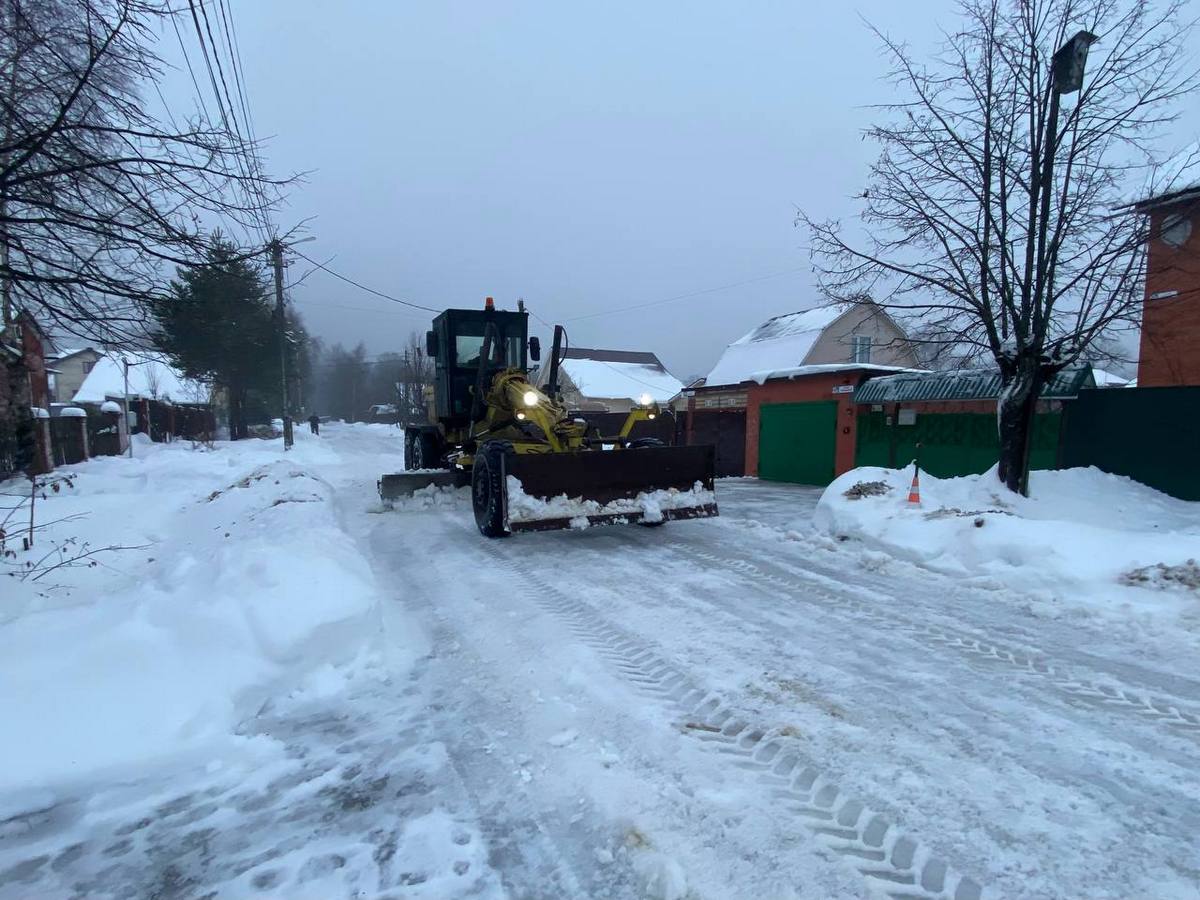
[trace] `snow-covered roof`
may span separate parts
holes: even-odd
[[[56,360],[63,360],[75,355],[89,351],[97,353],[103,352],[92,347],[75,347],[58,350],[50,358]]]
[[[667,402],[680,393],[683,387],[679,379],[670,374],[654,354],[646,352],[597,350],[582,348],[570,348],[559,365],[584,397],[590,398],[639,400],[646,393],[656,402]]]
[[[921,372],[913,371],[873,378],[863,383],[855,390],[853,399],[856,404],[867,404],[998,399],[1001,391],[1001,377],[998,370],[989,368],[948,371]],[[1043,399],[1074,399],[1081,389],[1095,387],[1091,367],[1083,366],[1058,372],[1042,388],[1039,396]]]
[[[1097,387],[1122,387],[1128,384],[1128,379],[1123,378],[1107,371],[1093,366],[1092,371]]]
[[[1161,165],[1155,167],[1147,184],[1143,187],[1136,205],[1142,207],[1155,205],[1156,201],[1173,198],[1194,192],[1200,192],[1200,139],[1186,147]]]
[[[129,395],[142,398],[168,400],[179,402],[194,402],[199,398],[207,396],[207,389],[201,383],[184,378],[169,362],[163,354],[140,351],[110,351],[97,360],[94,367],[71,400],[76,403],[101,403],[110,397],[124,396],[124,361],[129,360]]]
[[[729,345],[706,378],[705,386],[732,385],[755,379],[756,373],[785,370],[801,366],[822,332],[847,311],[844,305],[827,305],[772,318]]]
[[[830,364],[817,364],[797,366],[782,369],[764,370],[752,373],[749,379],[761,385],[769,380],[780,379],[791,379],[807,375],[835,373],[853,371],[862,371],[891,374],[908,373],[922,373],[927,370],[866,363],[834,363]]]

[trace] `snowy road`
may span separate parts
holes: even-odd
[[[346,896],[378,898],[484,896],[527,898],[1192,897],[1200,896],[1200,690],[1190,645],[1115,629],[1085,618],[1041,619],[1000,587],[969,586],[817,536],[803,526],[818,492],[739,479],[718,486],[722,518],[650,528],[613,528],[485,541],[475,531],[465,496],[378,513],[372,482],[397,443],[379,432],[344,430],[329,435],[339,461],[320,474],[340,488],[340,515],[385,584],[383,646],[398,649],[308,692],[270,704],[243,727],[284,744],[265,769],[249,763],[183,768],[72,799],[0,836],[0,896],[328,897],[329,873],[341,873]],[[152,790],[154,815],[130,815]]]

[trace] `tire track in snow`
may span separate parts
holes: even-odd
[[[490,541],[483,550],[518,580],[538,589],[527,593],[536,604],[563,621],[578,639],[592,648],[641,693],[677,711],[682,733],[727,758],[732,765],[746,770],[772,789],[774,797],[826,846],[840,855],[864,877],[872,889],[896,900],[981,900],[984,887],[976,880],[952,871],[948,863],[927,851],[910,835],[842,790],[799,750],[799,742],[785,730],[755,727],[718,695],[697,684],[687,673],[658,654],[643,641],[605,620],[588,604],[562,591],[532,568],[525,568]]]
[[[437,679],[441,685],[450,684],[459,729],[451,735],[434,726],[441,734],[451,766],[473,806],[481,831],[491,850],[491,864],[510,894],[523,900],[586,900],[593,895],[583,885],[605,879],[616,892],[624,883],[626,875],[611,869],[599,874],[590,863],[594,858],[577,826],[564,826],[551,818],[554,814],[536,810],[526,791],[510,787],[513,779],[524,767],[485,732],[471,710],[492,708],[496,700],[472,689],[464,679],[450,672],[450,678]],[[437,590],[456,583],[460,573],[449,567],[435,545],[417,556],[420,564],[402,569],[415,592],[405,598],[405,605],[429,623],[432,652],[414,668],[414,679],[428,678],[429,670],[457,652],[459,638],[436,603]],[[455,536],[463,527],[457,510],[442,510],[440,517]],[[448,707],[439,702],[434,712],[443,715]],[[563,848],[565,838],[580,846]],[[447,696],[446,690],[437,690],[439,700]],[[472,527],[467,539],[477,539]]]
[[[771,571],[772,566],[731,554],[719,553],[672,540],[661,546],[683,555],[726,567],[805,602],[852,611],[860,618],[901,632],[923,643],[959,652],[974,660],[1013,669],[1046,680],[1067,697],[1091,706],[1121,711],[1195,739],[1200,739],[1200,715],[1181,706],[1177,701],[1124,685],[1113,685],[1091,680],[1073,673],[1071,669],[1038,650],[1027,651],[1017,650],[970,633],[938,625],[914,622],[892,612],[899,599],[874,590],[874,600],[857,599],[854,588],[817,573]],[[879,603],[881,595],[891,602]]]

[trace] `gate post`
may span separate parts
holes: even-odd
[[[35,475],[50,473],[54,468],[52,453],[52,444],[50,432],[50,417],[48,411],[39,407],[33,407],[31,411],[34,419],[35,457],[30,469],[31,473]]]
[[[87,415],[86,410],[76,407],[66,407],[60,411],[60,418],[74,420],[79,432],[79,444],[81,456],[80,462],[87,460],[91,457],[88,438]]]

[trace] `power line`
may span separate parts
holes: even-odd
[[[641,309],[674,302],[694,297],[728,290],[746,285],[807,271],[807,267],[799,267],[781,271],[709,288],[693,291],[639,304],[596,312],[573,317],[563,320],[570,322]]]
[[[186,46],[173,13],[169,18],[175,33],[188,71],[195,89],[200,108],[206,120],[211,118],[206,105],[203,94],[199,87],[199,83],[190,60],[190,56],[187,51]]]
[[[414,316],[421,315],[417,312],[406,309],[400,309],[381,307],[369,307],[335,303],[319,298],[300,297],[295,299],[292,303],[303,302],[311,302],[322,308],[328,307],[362,312],[404,316]],[[422,319],[426,318],[421,314]]]
[[[442,309],[425,306],[395,297],[360,283],[338,272],[302,253],[293,247],[292,252],[306,260],[311,264],[331,275],[366,292],[386,300],[409,307],[429,312],[440,313]]]
[[[234,154],[239,170],[246,183],[242,186],[247,205],[260,231],[260,238],[265,243],[270,240],[271,230],[268,217],[261,205],[263,201],[260,195],[257,205],[252,194],[252,186],[255,181],[252,169],[248,169],[243,154],[247,155],[246,144],[239,131],[236,117],[218,52],[219,46],[213,36],[204,4],[200,3],[200,11],[204,18],[205,26],[201,25],[200,16],[197,12],[195,0],[188,0],[188,5],[222,124],[230,138],[236,141],[242,152]],[[229,104],[229,113],[226,112],[226,103],[222,96],[217,77],[220,72],[220,82],[225,85],[225,94]],[[213,44],[211,59],[208,46],[209,41]],[[209,38],[205,39],[205,27],[207,27]],[[232,127],[230,123],[231,116],[233,121]]]
[[[255,179],[250,184],[257,194],[264,217],[269,218],[266,213],[270,205],[266,198],[263,183],[262,165],[257,152],[257,137],[248,94],[248,89],[235,28],[235,20],[231,10],[227,10],[225,0],[218,0],[218,6],[221,16],[219,28],[223,22],[223,31],[233,74],[249,145],[247,153]],[[247,148],[245,141],[242,147]]]

